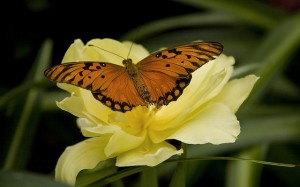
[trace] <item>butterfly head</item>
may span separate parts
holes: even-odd
[[[133,64],[132,59],[128,58],[126,59],[124,59],[123,62],[122,62],[125,67],[129,66]]]

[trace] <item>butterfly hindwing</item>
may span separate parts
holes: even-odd
[[[112,109],[112,110],[124,112],[129,111],[134,107],[137,106],[147,105],[139,95],[130,77],[124,72],[114,79],[114,80],[110,81],[108,87],[104,90],[98,92],[96,91],[92,91],[93,96],[104,104]]]
[[[191,75],[179,78],[169,76],[169,75],[162,73],[158,71],[145,71],[140,71],[140,75],[143,81],[147,88],[150,95],[149,101],[148,102],[156,105],[157,109],[158,108],[163,105],[167,105],[169,102],[177,100],[178,97],[182,94],[185,87],[190,83],[191,79]]]

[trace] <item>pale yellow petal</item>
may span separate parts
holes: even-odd
[[[227,56],[223,54],[214,60],[211,61],[201,67],[192,74],[192,78],[191,82],[184,91],[182,95],[178,99],[176,102],[171,102],[167,107],[165,106],[158,112],[156,116],[158,119],[166,121],[167,124],[170,124],[178,120],[176,119],[182,111],[188,110],[192,111],[198,108],[201,104],[206,102],[220,92],[229,79],[233,71],[234,58]]]
[[[145,139],[145,136],[140,137],[129,134],[121,130],[117,131],[113,134],[112,135],[104,151],[107,156],[117,155],[121,153],[129,150],[134,149],[142,144]]]
[[[113,113],[113,111],[109,108],[103,104],[99,101],[94,98],[90,90],[80,89],[81,98],[82,98],[85,108],[86,112],[91,115],[106,123],[108,123],[108,118],[111,113]]]
[[[58,102],[56,102],[57,106],[63,110],[68,112],[78,117],[85,117],[85,116],[82,111],[83,111],[84,107],[81,97],[74,96],[74,94],[70,94],[72,95],[69,97],[64,98],[62,101]]]
[[[211,68],[205,73],[207,73],[204,78],[203,72],[205,69],[201,72],[202,71],[196,71],[193,75],[192,81],[186,91],[187,93],[187,102],[185,102],[189,107],[192,106],[192,110],[196,109],[204,103],[208,102],[212,98],[218,94],[223,88],[230,78],[232,74],[233,70],[234,58],[226,55],[222,54],[217,59],[212,62],[208,62],[208,66],[211,63]]]
[[[99,124],[92,123],[90,119],[92,118],[78,118],[77,120],[77,124],[81,130],[82,134],[86,137],[93,137],[100,136],[106,134],[112,134],[116,132],[121,130],[121,128],[119,126],[115,125],[105,125],[98,123]]]
[[[258,77],[254,75],[249,75],[245,77],[240,79],[236,79],[232,80],[226,84],[222,91],[213,99],[214,100],[212,101],[225,103],[234,113],[237,111],[240,106],[248,96],[250,93],[254,85],[258,79]]]
[[[84,43],[79,39],[76,39],[73,44],[72,43],[66,52],[63,58],[62,63],[71,62],[72,62],[82,59],[81,52],[84,47]]]
[[[145,138],[145,133],[144,136],[136,136],[129,134],[122,130],[119,126],[110,124],[111,125],[102,125],[100,124],[96,125],[96,126],[87,119],[83,118],[78,118],[77,121],[78,125],[81,129],[82,134],[87,137],[94,137],[103,135],[107,134],[111,135],[111,136],[108,143],[104,150],[104,151],[107,156],[116,155],[123,152],[133,149],[137,147],[144,142]]]
[[[240,132],[239,122],[236,117],[234,113],[225,105],[221,103],[209,103],[206,107],[202,109],[198,116],[193,120],[187,123],[182,125],[182,127],[177,129],[178,130],[167,139],[175,139],[184,142],[188,144],[200,144],[209,143],[216,144],[227,143],[231,143],[235,141]]]
[[[104,105],[99,101],[94,98],[91,93],[91,91],[80,88],[76,86],[62,83],[59,83],[58,86],[63,89],[71,93],[71,96],[66,98],[59,102],[57,102],[58,107],[59,107],[63,110],[67,111],[78,117],[87,117],[95,123],[97,124],[98,123],[107,124],[108,118],[108,117],[113,111],[109,108]]]
[[[173,146],[170,144],[166,142],[162,142],[158,144],[155,144],[147,142],[135,149],[133,149],[118,156],[117,159],[116,165],[121,167],[128,166],[146,165],[147,166],[155,166],[175,155],[179,155],[183,153],[183,150],[178,150]]]
[[[57,163],[55,170],[55,179],[75,186],[76,177],[81,170],[86,169],[92,169],[101,161],[108,159],[103,152],[104,148],[108,141],[108,137],[99,137],[95,138],[91,138],[76,144],[72,146],[67,147],[63,153],[60,157]]]
[[[81,88],[80,88],[76,86],[64,83],[57,83],[57,86],[62,89],[68,91],[70,93],[74,93],[72,94],[78,96],[82,95],[80,93]]]
[[[157,112],[156,117],[157,122],[153,122],[153,125],[151,125],[151,130],[155,130],[149,133],[155,143],[157,140],[155,133],[155,131],[162,133],[163,137],[168,136],[173,133],[173,131],[180,127],[185,121],[189,121],[196,117],[200,114],[198,109],[221,91],[224,86],[228,81],[231,75],[233,70],[234,58],[222,54],[219,58],[206,64],[195,72],[193,73],[193,77],[189,86],[185,89],[183,93],[176,102],[172,102],[167,106],[162,107],[162,109]]]
[[[120,42],[119,41],[108,38],[103,38],[105,39],[93,39],[88,42],[87,45],[92,45],[96,47],[90,47],[93,48],[97,53],[101,54],[102,59],[101,60],[101,61],[122,65],[122,61],[127,58],[127,57],[129,53],[129,48]]]

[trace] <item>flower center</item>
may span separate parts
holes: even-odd
[[[119,125],[125,132],[135,136],[144,136],[147,132],[148,128],[151,124],[152,119],[156,112],[150,107],[148,108],[144,106],[140,106],[135,108],[131,111],[124,113],[115,113],[110,118],[112,123],[115,124]]]

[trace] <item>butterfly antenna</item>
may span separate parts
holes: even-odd
[[[123,59],[124,60],[126,59],[120,55],[119,55],[116,53],[110,51],[97,46],[90,44],[87,46],[95,47],[104,51],[115,55]]]
[[[130,45],[129,51],[127,57],[128,60],[130,53],[133,46],[133,42],[131,42],[131,47]]]
[[[137,37],[139,32],[140,32],[141,28],[137,28],[136,30],[136,34],[135,34],[131,43],[131,45],[129,49],[128,56],[127,54],[127,59],[128,59],[131,51],[133,47],[134,42],[132,41],[135,41]]]

